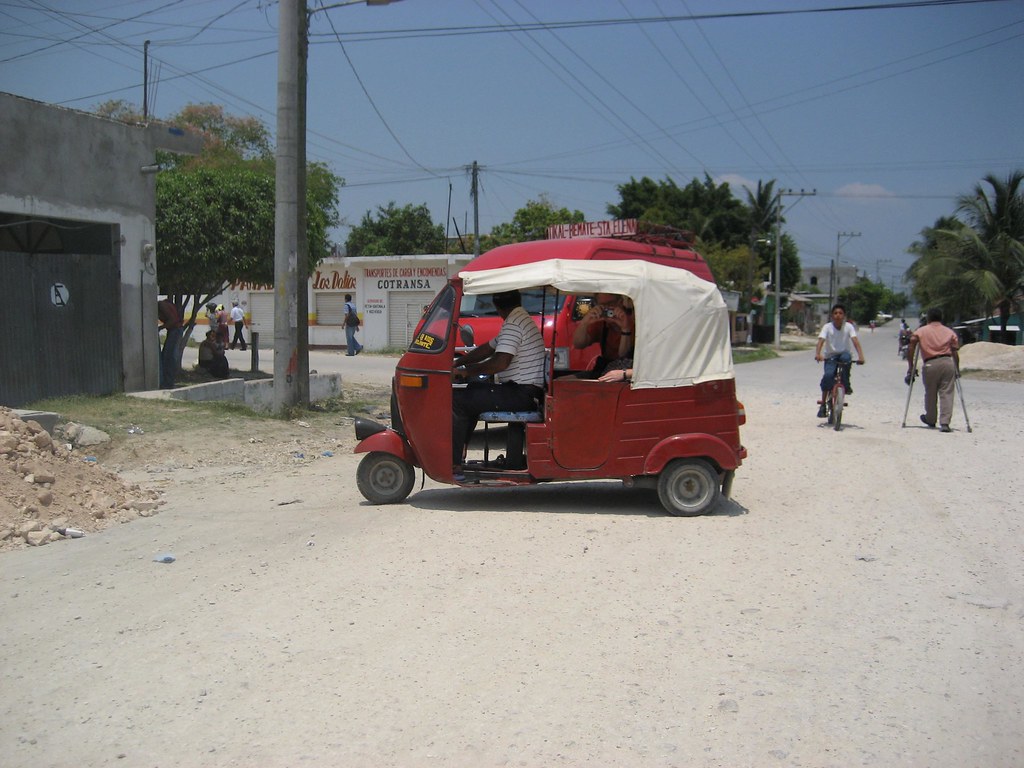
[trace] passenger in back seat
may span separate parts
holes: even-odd
[[[594,303],[587,315],[582,318],[573,335],[573,347],[583,349],[595,343],[601,343],[601,353],[590,372],[579,374],[579,378],[598,378],[608,371],[620,371],[632,366],[635,322],[632,302],[628,297],[617,294],[597,293],[594,297]]]

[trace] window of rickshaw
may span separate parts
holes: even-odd
[[[533,287],[520,290],[521,304],[524,310],[532,316],[557,314],[565,303],[566,295],[559,292],[554,287]],[[468,295],[463,296],[460,308],[460,318],[499,317],[491,299],[491,294],[482,294]]]
[[[450,335],[455,299],[455,289],[450,285],[443,289],[428,308],[418,325],[408,351],[433,354],[443,352],[447,347]]]

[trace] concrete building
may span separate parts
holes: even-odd
[[[345,344],[345,295],[351,295],[363,323],[358,338],[367,350],[405,349],[424,310],[452,275],[473,258],[467,254],[430,254],[356,258],[328,258],[309,277],[309,345],[316,348],[343,348]],[[274,294],[272,285],[233,284],[216,302],[229,306],[231,301],[238,300],[248,316],[251,331],[259,332],[262,348],[273,347],[274,311]]]
[[[14,406],[45,397],[154,389],[158,386],[158,340],[156,316],[155,155],[157,148],[180,153],[198,153],[201,139],[166,125],[134,126],[0,92],[0,146],[3,152],[0,174],[0,321],[4,336],[0,349],[0,404]]]

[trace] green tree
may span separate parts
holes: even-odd
[[[699,248],[701,255],[705,258],[718,285],[725,290],[742,291],[746,286],[750,250],[745,246],[727,248],[719,244],[710,244]]]
[[[546,239],[548,227],[557,224],[580,223],[585,221],[585,215],[579,210],[571,211],[565,207],[556,209],[546,195],[542,195],[536,200],[531,200],[523,207],[516,211],[511,222],[499,224],[492,228],[490,235],[481,238],[481,249],[488,249],[510,243]]]
[[[848,316],[857,323],[865,324],[875,320],[880,310],[887,306],[891,293],[884,285],[871,281],[866,278],[860,278],[855,284],[841,290],[839,294],[839,301],[846,307]]]
[[[353,227],[346,241],[347,256],[354,257],[440,253],[444,250],[444,231],[441,225],[433,223],[429,210],[425,204],[414,206],[410,204],[399,209],[392,200],[386,207],[378,206],[376,218],[367,210],[359,225]]]
[[[993,308],[999,312],[1001,328],[1004,332],[1012,309],[1020,311],[1024,282],[1024,172],[1017,170],[1003,180],[989,174],[970,193],[959,198],[957,212],[961,218],[939,220],[935,227],[923,230],[923,240],[913,243],[909,251],[919,255],[906,275],[915,281],[915,294],[926,305],[940,306],[954,317],[960,317],[966,312],[992,313]]]
[[[755,295],[756,280],[763,271],[764,264],[763,241],[772,239],[772,233],[778,217],[779,199],[774,190],[775,179],[766,183],[759,180],[755,192],[744,186],[746,193],[749,225],[748,260],[746,280],[744,284],[744,294],[749,306],[749,299]]]
[[[941,307],[948,318],[956,320],[976,314],[980,310],[977,293],[968,283],[962,280],[958,271],[957,259],[953,257],[949,247],[950,233],[962,230],[966,225],[957,218],[951,216],[938,218],[934,224],[921,230],[920,239],[911,244],[907,251],[917,257],[903,277],[911,283],[913,296],[922,307]]]
[[[159,289],[175,303],[186,322],[185,340],[189,337],[202,306],[233,282],[274,283],[275,163],[268,130],[257,119],[228,117],[215,105],[190,105],[170,119],[170,123],[202,132],[209,140],[199,157],[178,157],[161,152],[157,157],[164,169],[156,177],[156,214],[157,280]],[[331,252],[328,231],[338,224],[337,197],[343,181],[321,163],[307,166],[307,211],[308,265],[311,270]],[[111,118],[132,121],[140,115],[125,102],[107,102],[97,110]],[[184,310],[189,303],[192,309],[187,317]]]
[[[728,248],[747,243],[749,238],[748,215],[744,204],[733,196],[728,183],[717,184],[705,173],[704,181],[694,179],[685,187],[679,187],[669,176],[662,182],[656,182],[647,177],[637,180],[633,178],[627,183],[618,186],[620,203],[607,205],[609,215],[621,219],[635,218],[649,223],[666,225],[690,231],[704,243],[719,243]]]

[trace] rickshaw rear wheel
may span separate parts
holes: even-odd
[[[658,481],[658,495],[663,506],[671,514],[677,516],[698,516],[704,514],[717,503],[720,493],[718,474],[707,461],[700,459],[677,459],[668,464],[660,475]]]
[[[415,483],[415,470],[409,463],[398,457],[386,452],[371,452],[362,459],[357,469],[357,486],[365,498],[375,504],[389,504],[402,502],[410,493]]]

